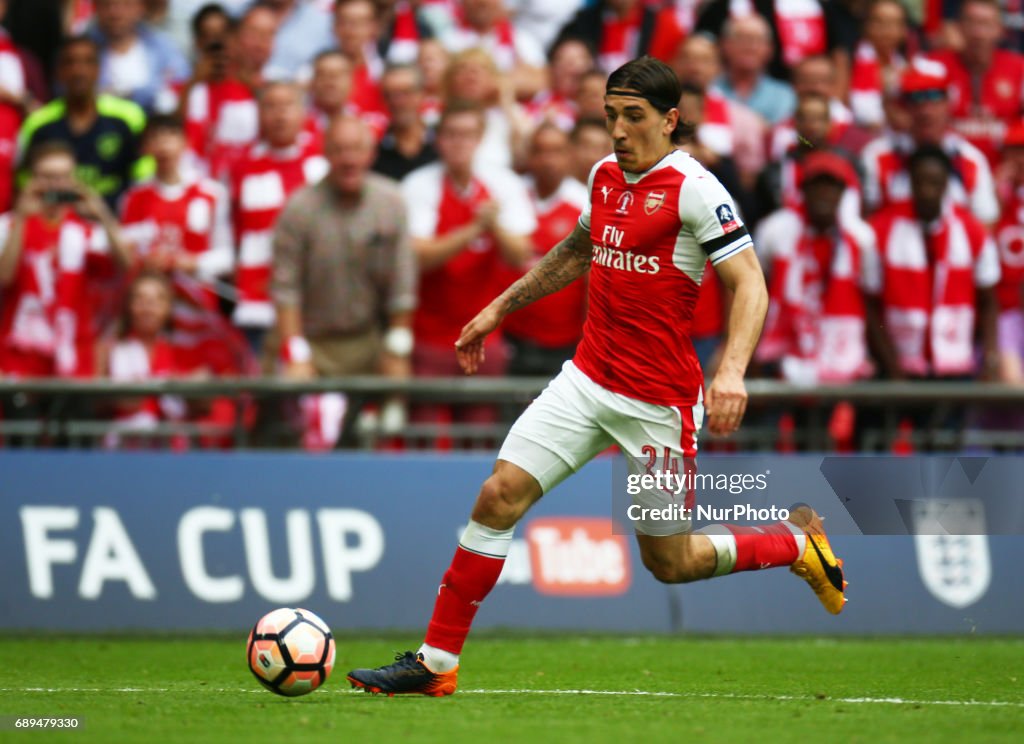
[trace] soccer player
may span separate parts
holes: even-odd
[[[743,377],[765,318],[768,292],[747,231],[736,215],[731,197],[713,176],[674,144],[689,132],[679,119],[680,84],[668,65],[644,56],[619,67],[607,80],[605,102],[607,126],[614,142],[614,154],[598,162],[591,171],[589,200],[571,234],[466,325],[454,346],[463,371],[472,375],[483,361],[484,340],[509,313],[571,284],[590,270],[588,317],[577,353],[513,426],[500,452],[492,475],[484,483],[452,562],[442,580],[424,644],[383,667],[350,671],[350,683],[371,692],[449,695],[456,690],[459,655],[477,609],[497,581],[512,541],[514,526],[534,502],[614,442],[634,457],[648,446],[682,461],[696,455],[696,437],[707,407],[710,431],[721,436],[737,430],[747,401]],[[838,613],[845,603],[841,563],[834,557],[817,515],[808,506],[793,508],[789,521],[753,527],[714,525],[694,534],[690,521],[634,521],[643,563],[659,582],[681,583],[742,571],[786,565],[809,583],[829,612]],[[706,260],[734,295],[721,363],[706,393],[688,330]],[[637,503],[667,503],[661,492],[636,496]]]

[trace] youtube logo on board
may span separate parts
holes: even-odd
[[[541,594],[571,596],[607,596],[623,594],[628,590],[631,580],[629,546],[625,536],[613,534],[613,521],[607,518],[552,517],[533,520],[527,525],[526,533],[534,588]]]

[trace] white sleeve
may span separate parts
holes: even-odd
[[[496,188],[492,188],[492,195],[496,197],[499,203],[498,226],[509,233],[516,235],[530,235],[536,230],[537,224],[535,212],[526,189],[519,177],[510,172],[491,180]]]
[[[604,160],[595,164],[591,169],[586,186],[586,198],[578,222],[579,226],[589,233],[591,228],[591,212],[593,184],[596,172]]]
[[[200,278],[210,280],[228,274],[233,269],[234,258],[229,203],[228,195],[219,189],[214,202],[213,224],[211,229],[209,249],[197,258],[197,273]]]
[[[721,183],[710,172],[688,177],[684,180],[679,193],[679,215],[684,228],[692,231],[697,243],[714,266],[752,246],[753,242],[745,226],[739,217],[733,200]]]
[[[869,211],[872,211],[878,207],[881,199],[881,190],[879,162],[879,151],[885,144],[879,140],[875,140],[867,144],[862,153],[862,163],[864,175],[863,186],[863,200]]]
[[[989,288],[995,286],[1001,278],[1001,271],[998,252],[995,242],[990,235],[986,236],[974,268],[974,278],[975,286],[979,288]]]
[[[864,292],[871,295],[877,295],[881,293],[882,287],[882,272],[875,231],[865,222],[858,220],[843,224],[845,228],[855,239],[860,261],[860,268],[859,285]]]
[[[441,184],[431,177],[434,172],[434,166],[427,166],[426,168],[412,172],[401,182],[401,190],[406,205],[408,234],[415,239],[425,239],[434,237],[437,226]]]
[[[992,173],[986,157],[978,151],[977,157],[970,157],[977,169],[976,180],[970,198],[970,208],[973,215],[985,225],[993,225],[1000,217],[1000,208],[996,194]]]

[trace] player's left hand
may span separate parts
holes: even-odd
[[[475,373],[485,358],[484,341],[489,333],[493,332],[501,322],[502,315],[492,304],[486,307],[463,328],[459,338],[455,343],[457,359],[462,369],[467,376]]]
[[[723,370],[718,370],[705,394],[704,403],[710,432],[717,436],[728,436],[738,429],[745,412],[748,397],[742,376]]]

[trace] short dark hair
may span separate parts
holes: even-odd
[[[235,20],[223,5],[214,2],[205,4],[194,13],[190,21],[190,29],[193,38],[197,38],[201,30],[202,26],[208,18],[219,15],[226,19],[229,29],[233,30],[237,25]]]
[[[582,117],[577,120],[570,133],[570,141],[576,143],[584,130],[591,128],[596,128],[606,132],[607,128],[604,120],[596,117]]]
[[[908,173],[921,163],[929,161],[937,162],[946,170],[947,174],[953,175],[954,167],[952,160],[947,152],[939,146],[933,145],[921,145],[911,153],[907,161],[907,169]]]
[[[65,140],[59,139],[54,139],[41,142],[33,146],[26,155],[25,162],[26,167],[31,171],[41,161],[52,156],[65,156],[70,158],[73,162],[77,162],[77,157],[75,151],[70,143]]]
[[[178,133],[184,134],[184,124],[180,117],[175,114],[153,114],[148,119],[143,134],[143,140],[159,132],[172,131]]]
[[[626,89],[635,90],[659,112],[665,113],[677,107],[682,94],[681,83],[671,68],[663,62],[650,56],[646,55],[626,63],[611,73],[606,84],[606,91],[617,89]],[[672,143],[679,143],[692,137],[695,131],[695,125],[691,122],[685,122],[680,118],[671,136]]]

